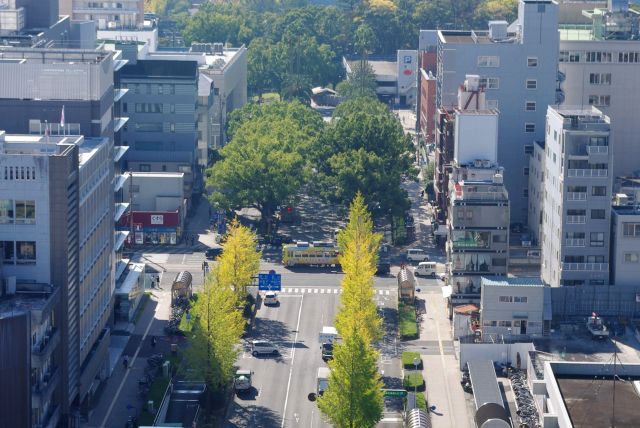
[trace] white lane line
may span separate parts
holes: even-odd
[[[304,294],[301,298],[299,311],[296,328],[296,332],[293,343],[291,347],[291,363],[286,393],[283,411],[282,414],[282,419],[281,428],[284,428],[285,424],[286,411],[287,407],[293,370],[295,357],[295,352],[299,331],[300,322],[304,296]]]

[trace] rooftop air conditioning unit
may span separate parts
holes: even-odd
[[[491,161],[487,160],[483,160],[483,167],[487,168],[491,167]]]
[[[503,175],[501,174],[495,174],[493,177],[493,183],[496,184],[503,184]]]
[[[479,168],[481,168],[483,164],[483,161],[479,159],[475,159],[477,160],[474,160],[474,167]]]
[[[498,41],[503,40],[507,38],[508,25],[507,21],[489,21],[488,25],[489,27],[489,36],[491,40]]]

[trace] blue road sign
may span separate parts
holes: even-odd
[[[264,291],[281,291],[281,275],[274,272],[267,273],[261,273],[257,276],[259,281],[258,284],[259,290]]]

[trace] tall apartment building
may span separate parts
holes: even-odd
[[[548,107],[546,135],[543,151],[540,143],[531,160],[531,166],[544,175],[544,181],[531,180],[532,185],[537,187],[532,190],[542,202],[540,210],[529,216],[541,220],[538,227],[542,261],[541,276],[544,282],[554,287],[563,286],[604,285],[609,283],[610,220],[612,184],[611,169],[612,163],[610,119],[597,109],[573,109]]]
[[[481,75],[481,84],[486,90],[487,107],[499,109],[501,115],[499,128],[498,163],[505,168],[505,184],[509,192],[512,221],[524,221],[527,215],[527,152],[534,140],[542,140],[544,133],[544,119],[547,106],[556,103],[556,84],[559,35],[557,31],[558,19],[558,4],[552,0],[519,0],[517,21],[509,26],[505,21],[493,21],[489,23],[489,31],[439,31],[437,44],[438,66],[436,75],[437,83],[436,107],[446,109],[455,106],[458,86],[466,74]]]
[[[92,396],[100,383],[107,375],[110,335],[108,323],[113,311],[114,275],[114,194],[113,190],[114,170],[114,152],[113,141],[107,138],[85,138],[79,136],[8,135],[1,131],[0,138],[0,177],[1,212],[0,236],[3,258],[2,275],[5,280],[26,283],[50,284],[60,288],[60,316],[55,320],[61,332],[61,358],[58,362],[61,370],[61,414],[65,419],[78,408],[83,409],[91,404]]]
[[[611,128],[617,143],[612,147],[614,163],[612,172],[613,176],[631,175],[640,169],[640,147],[637,138],[640,133],[640,122],[637,118],[636,106],[640,93],[640,13],[630,9],[628,0],[610,1],[607,8],[583,11],[583,15],[591,21],[588,25],[576,26],[560,26],[560,40],[559,69],[564,80],[560,84],[564,99],[563,104],[567,106],[595,106],[611,118]]]
[[[118,0],[118,2],[109,2],[85,0],[60,0],[60,13],[64,15],[69,15],[74,20],[95,21],[100,29],[115,29],[120,28],[124,29],[139,28],[143,27],[144,17],[144,0]]]
[[[481,276],[503,276],[507,274],[508,261],[509,211],[509,197],[502,180],[503,168],[497,165],[498,121],[498,111],[485,108],[485,94],[479,86],[479,76],[468,75],[463,86],[459,89],[458,106],[454,113],[454,153],[448,182],[449,188],[447,224],[448,238],[447,242],[448,280],[454,296],[464,294],[479,294]]]
[[[610,282],[617,286],[638,286],[638,279],[640,276],[640,205],[636,203],[629,205],[614,205],[612,208],[611,257]]]
[[[0,348],[0,427],[32,427],[55,428],[61,420],[61,352],[60,309],[61,287],[42,283],[16,281],[15,276],[0,280],[0,340],[3,344]],[[4,214],[1,221],[9,220]]]

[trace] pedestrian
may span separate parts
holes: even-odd
[[[424,193],[425,193],[423,189],[421,192],[421,197],[423,198],[424,197]]]
[[[155,348],[157,341],[156,336],[152,336],[151,340],[151,344],[152,348]]]
[[[123,358],[123,366],[125,370],[128,369],[128,357],[125,355]]]

